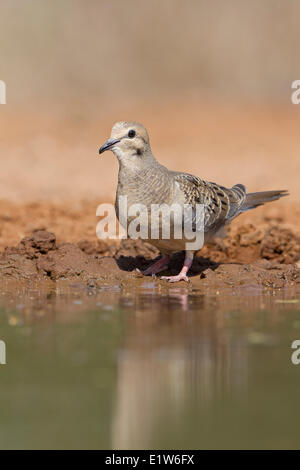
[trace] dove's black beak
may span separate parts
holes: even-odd
[[[106,143],[102,145],[99,150],[99,154],[100,154],[107,150],[111,149],[116,143],[120,142],[120,139],[109,139],[105,142]]]

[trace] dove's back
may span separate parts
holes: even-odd
[[[190,204],[195,208],[197,203],[204,205],[204,231],[208,234],[214,235],[217,232],[226,224],[242,213],[255,208],[268,202],[274,201],[289,194],[286,190],[279,190],[251,193],[246,193],[246,187],[241,184],[236,184],[230,189],[213,182],[207,182],[199,178],[189,174],[177,172],[172,172],[175,180],[179,183],[181,190],[184,195],[184,200],[186,204]]]

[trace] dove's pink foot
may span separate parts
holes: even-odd
[[[186,256],[183,267],[179,274],[175,276],[162,276],[161,279],[167,280],[172,283],[174,282],[178,282],[182,280],[187,281],[185,282],[190,282],[189,278],[187,277],[187,273],[190,268],[192,264],[193,258],[192,259],[190,253],[189,256]]]
[[[170,258],[168,255],[165,255],[156,262],[147,268],[146,270],[140,272],[144,275],[154,275],[162,271],[168,266]]]
[[[159,279],[166,280],[167,280],[172,283],[181,281],[182,280],[187,281],[185,282],[190,282],[190,281],[186,274],[185,274],[181,272],[177,275],[173,276],[163,276]]]

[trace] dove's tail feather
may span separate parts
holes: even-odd
[[[288,190],[272,190],[274,191],[269,191],[250,193],[246,194],[246,197],[241,208],[241,212],[244,212],[252,209],[262,205],[268,202],[271,202],[279,199],[282,197],[287,196],[289,195]]]

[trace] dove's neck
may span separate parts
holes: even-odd
[[[124,160],[119,158],[119,169],[117,193],[117,201],[120,196],[126,196],[128,199],[128,204],[142,203],[148,205],[148,204],[166,202],[168,201],[172,190],[171,178],[167,169],[156,160],[153,155],[149,153],[150,154],[128,158],[128,154]]]
[[[159,167],[161,166],[155,158],[152,153],[150,149],[147,150],[140,155],[140,154],[132,152],[124,152],[119,149],[114,152],[118,159],[119,163],[119,175],[123,175],[129,177],[131,176],[134,177],[141,172],[143,172],[148,168]]]

